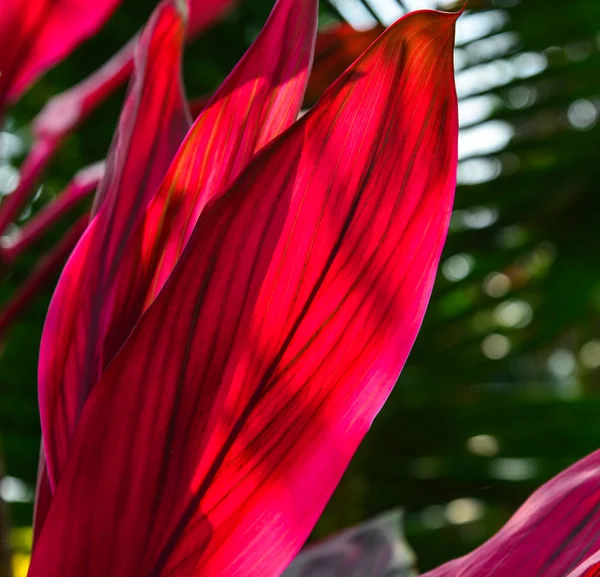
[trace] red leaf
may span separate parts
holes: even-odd
[[[422,321],[447,229],[455,184],[458,126],[452,62],[454,15],[420,11],[397,22],[325,95],[312,110],[259,153],[226,194],[210,203],[202,213],[187,247],[164,288],[138,324],[88,399],[69,460],[33,558],[29,577],[197,575],[267,577],[280,574],[308,535],[357,447],[395,383]]]
[[[2,0],[2,9],[0,13],[0,99],[0,113],[4,100],[15,101],[35,79],[66,56],[81,42],[96,32],[120,2],[120,0],[97,0],[93,2],[85,0]]]
[[[58,221],[84,198],[94,192],[103,176],[105,167],[103,161],[88,166],[78,171],[69,184],[57,197],[26,223],[20,231],[11,238],[12,243],[0,248],[3,262],[12,262],[21,254],[36,242]]]
[[[600,521],[600,451],[597,451],[563,472],[536,491],[497,534],[472,553],[425,574],[424,577],[597,577],[600,564],[597,552],[600,548],[600,535],[598,528]]]
[[[217,21],[220,20],[229,13],[239,4],[239,0],[212,0],[208,2],[205,0],[187,0],[190,12],[189,17],[189,36],[193,37],[210,27]]]
[[[51,143],[47,142],[36,142],[21,166],[19,183],[16,189],[12,192],[8,198],[4,198],[0,206],[0,234],[3,234],[7,228],[17,217],[34,189],[33,187],[38,180],[53,152],[53,147]]]
[[[189,126],[188,114],[180,79],[180,61],[184,36],[184,23],[174,0],[165,0],[159,7],[142,35],[136,55],[135,74],[107,163],[106,174],[99,188],[101,207],[65,267],[49,309],[42,337],[39,372],[39,400],[50,485],[54,489],[67,456],[74,431],[85,399],[98,378],[102,363],[102,336],[108,307],[105,299],[120,267],[124,249],[135,227],[163,177]]]
[[[85,79],[67,90],[51,98],[33,121],[33,133],[38,141],[60,142],[82,122],[92,111],[101,102],[128,79],[133,69],[133,60],[137,39],[137,35],[101,67]]]
[[[101,67],[80,83],[51,99],[33,122],[33,131],[37,141],[59,142],[72,131],[103,101],[128,79],[133,69],[133,59],[138,36],[135,36],[118,52]],[[219,0],[207,3],[196,0],[188,0],[191,7],[188,35],[199,34],[213,25],[237,3],[233,0]]]
[[[40,259],[31,273],[21,285],[16,289],[15,293],[8,302],[4,303],[0,311],[0,338],[7,330],[39,294],[41,290],[47,286],[51,280],[55,279],[58,273],[80,238],[86,228],[88,216],[84,215],[63,237],[49,252]]]
[[[568,574],[567,577],[598,577],[600,574],[600,550],[590,557],[585,561],[581,563],[578,567]]]
[[[129,78],[133,68],[133,59],[138,36],[136,35],[117,53],[102,66],[83,81],[50,99],[32,123],[35,141],[31,151],[22,167],[19,186],[0,207],[0,235],[16,217],[32,192],[35,183],[60,146],[63,140],[81,124],[86,117]],[[209,28],[235,6],[237,0],[219,0],[211,2],[201,2],[197,0],[189,0],[192,6],[189,36],[197,35]],[[1,117],[2,100],[0,91],[0,115]]]
[[[325,91],[378,37],[385,29],[381,26],[362,31],[355,30],[347,24],[340,24],[318,32],[315,45],[314,59],[306,90],[303,107],[307,108],[313,105],[322,96]],[[211,96],[201,96],[191,100],[189,104],[193,118],[197,117],[204,109]]]
[[[105,352],[107,363],[120,348],[144,310],[159,292],[176,264],[206,203],[223,193],[256,152],[295,121],[300,110],[312,59],[317,19],[317,3],[313,0],[279,0],[263,30],[246,54],[208,103],[190,131],[128,248],[111,315],[112,323]]]
[[[102,67],[80,83],[50,99],[32,122],[32,127],[35,140],[31,149],[21,168],[21,176],[18,187],[0,206],[0,235],[14,221],[33,192],[34,186],[64,140],[104,99],[129,78],[133,64],[133,56],[137,38],[131,41]]]
[[[380,35],[384,29],[381,25],[372,29],[362,31],[354,30],[349,24],[341,24],[328,29],[320,31],[317,37],[315,49],[315,58],[305,97],[305,107],[312,106],[322,95],[325,91]]]
[[[36,545],[42,528],[48,513],[52,500],[52,493],[48,477],[43,445],[40,450],[36,485],[36,490],[34,508],[32,549]]]

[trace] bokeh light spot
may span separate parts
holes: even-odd
[[[492,360],[498,360],[503,358],[510,352],[511,346],[508,338],[500,334],[491,334],[484,339],[481,346],[484,355]]]
[[[497,455],[499,451],[499,444],[497,438],[491,435],[481,434],[469,438],[466,444],[469,451],[476,455],[490,457]]]

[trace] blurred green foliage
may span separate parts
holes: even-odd
[[[600,4],[595,0],[553,1],[551,10],[545,0],[473,0],[459,27],[456,63],[461,110],[463,144],[455,213],[431,305],[414,350],[395,390],[358,453],[315,532],[318,537],[395,506],[405,507],[408,538],[418,554],[420,568],[425,569],[471,550],[498,529],[533,490],[550,477],[600,445],[600,427],[595,418],[600,402],[600,264],[598,241],[600,154]],[[0,352],[0,441],[5,452],[7,473],[33,487],[39,446],[39,429],[36,400],[36,360],[41,328],[52,289],[48,287],[3,341]],[[8,129],[27,140],[27,124],[50,96],[80,80],[110,57],[146,21],[152,2],[126,0],[103,31],[40,81],[11,113]],[[271,0],[247,0],[236,13],[194,44],[186,53],[185,76],[190,97],[214,90],[258,32],[270,8]],[[123,97],[123,91],[105,103],[63,147],[30,210],[32,214],[63,187],[78,168],[105,157]],[[38,258],[66,228],[69,222],[19,260],[0,285],[0,302],[7,300]],[[31,524],[31,502],[11,504],[11,516],[16,526]],[[324,20],[336,13],[323,5]]]

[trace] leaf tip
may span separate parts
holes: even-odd
[[[443,16],[449,26],[450,24],[454,28],[459,18],[460,18],[467,8],[468,0],[464,0],[461,5],[460,0],[454,4],[452,8],[461,6],[458,10],[450,11],[433,11]]]
[[[189,6],[187,0],[174,0],[174,6],[184,23],[185,26],[187,27],[189,20]]]

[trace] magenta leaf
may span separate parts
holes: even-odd
[[[101,67],[84,80],[65,91],[51,98],[33,121],[34,145],[23,166],[19,186],[0,207],[0,234],[15,219],[31,194],[34,185],[66,137],[72,132],[111,94],[129,79],[132,71],[135,48],[139,38],[137,35]],[[211,2],[202,2],[195,0],[189,0],[191,10],[188,35],[192,38],[211,27],[238,3],[234,0],[219,0]],[[2,100],[0,96],[0,117],[2,110]]]
[[[316,30],[317,4],[314,0],[279,0],[261,33],[246,54],[205,107],[184,141],[162,185],[150,205],[128,248],[114,300],[104,359],[110,360],[120,348],[144,310],[154,299],[171,273],[188,241],[202,210],[208,201],[222,194],[258,150],[293,123],[299,113],[310,69]]]
[[[59,272],[86,228],[89,216],[84,215],[63,237],[49,252],[40,259],[31,273],[21,285],[16,289],[15,294],[0,308],[0,337],[6,332],[40,292]]]
[[[120,266],[124,248],[164,175],[189,126],[188,112],[180,77],[180,62],[184,36],[184,21],[175,0],[165,0],[158,7],[141,38],[136,52],[135,73],[107,162],[106,172],[99,188],[100,208],[65,267],[50,306],[41,342],[39,373],[39,398],[45,451],[51,488],[55,488],[66,460],[80,413],[88,393],[97,380],[102,364],[102,330],[108,320],[106,299]]]
[[[220,20],[234,9],[238,5],[240,0],[212,0],[208,2],[205,0],[187,0],[189,7],[189,36],[193,38],[200,33],[214,25],[214,23]]]
[[[3,0],[0,12],[0,98],[0,117],[5,100],[14,101],[26,90],[35,79],[65,57],[81,42],[96,32],[120,2],[120,0],[96,0],[92,2],[85,0]]]
[[[600,574],[600,535],[598,528],[600,521],[600,451],[597,451],[566,470],[534,492],[524,504],[498,533],[475,551],[425,574],[424,577],[596,577]]]
[[[69,184],[57,197],[26,223],[20,231],[11,238],[11,244],[0,248],[0,253],[4,262],[12,262],[35,242],[67,213],[83,199],[95,191],[104,174],[105,166],[103,162],[99,162],[84,168],[77,172]]]
[[[172,275],[104,373],[85,404],[77,434],[31,563],[30,577],[112,577],[185,575],[270,577],[281,573],[305,541],[356,449],[395,384],[422,321],[447,230],[455,185],[458,123],[452,61],[455,15],[419,11],[395,23],[327,92],[315,107],[258,153],[226,193],[207,204]]]

